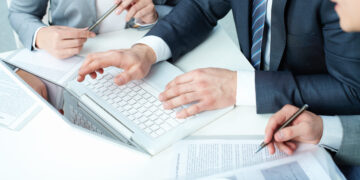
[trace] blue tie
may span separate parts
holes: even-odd
[[[263,36],[265,22],[266,12],[267,0],[253,0],[252,9],[252,37],[251,58],[251,62],[255,69],[258,70],[260,69],[261,59],[261,52]]]

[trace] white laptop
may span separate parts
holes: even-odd
[[[64,88],[65,107],[64,108],[65,116],[76,124],[105,135],[125,142],[153,155],[159,152],[175,142],[189,135],[229,111],[231,108],[201,113],[193,117],[186,119],[176,119],[175,114],[180,108],[173,110],[163,110],[162,103],[158,100],[158,96],[165,88],[166,84],[172,80],[177,76],[183,73],[180,69],[166,61],[158,63],[153,66],[149,74],[145,79],[131,82],[124,86],[117,86],[112,79],[123,70],[114,67],[106,68],[104,74],[94,80],[87,76],[84,83],[80,83],[75,80],[77,76],[77,71],[84,58],[79,56],[63,60],[59,60],[53,57],[44,51],[31,52],[24,49],[19,51],[6,60],[9,63],[19,67],[39,76]],[[56,73],[50,75],[47,69],[55,67],[50,65],[57,65],[54,70],[63,73],[62,76],[57,76]],[[26,64],[26,62],[37,62],[42,66],[48,66],[46,67],[34,68],[33,65]],[[78,122],[75,116],[81,116]]]
[[[0,58],[0,121],[0,125],[8,128],[14,130],[19,130],[23,127],[36,115],[40,112],[41,108],[38,98],[34,91],[23,81],[11,70],[2,61]]]

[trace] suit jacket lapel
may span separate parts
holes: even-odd
[[[287,1],[288,0],[274,0],[273,3],[272,9],[271,26],[271,40],[270,67],[270,71],[275,71],[278,69],[283,56],[286,44],[286,36],[285,17],[284,19],[285,13],[285,9]]]
[[[235,19],[238,19],[237,24],[238,33],[238,37],[240,45],[240,47],[245,57],[250,60],[250,41],[251,33],[249,28],[251,27],[249,23],[251,22],[249,12],[250,14],[250,0],[236,0],[234,1],[238,1],[239,5],[237,6],[233,6],[233,12],[235,16]]]

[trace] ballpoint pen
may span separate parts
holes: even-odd
[[[119,4],[115,4],[103,15],[91,26],[87,29],[90,31],[91,31],[99,24],[108,16],[118,7],[119,7],[121,3],[117,3]]]
[[[306,103],[302,108],[301,108],[286,121],[281,127],[274,132],[274,134],[280,130],[288,126],[292,122],[302,113],[309,107]],[[267,143],[263,142],[259,145],[259,149],[254,153],[258,153],[260,151],[270,143]]]

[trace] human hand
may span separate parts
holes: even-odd
[[[127,83],[132,80],[141,79],[145,77],[148,73],[152,65],[156,62],[156,57],[155,53],[149,46],[141,44],[137,44],[130,49],[120,50],[112,50],[105,52],[89,54],[86,58],[79,71],[78,76],[78,81],[81,82],[84,80],[86,75],[89,74],[94,80],[97,76],[97,73],[103,73],[103,69],[110,66],[114,66],[123,69],[124,71],[115,77],[114,82],[119,85],[123,85]]]
[[[177,113],[177,118],[185,118],[196,114],[206,110],[212,110],[226,107],[234,105],[236,101],[236,86],[237,88],[236,79],[236,72],[224,69],[216,68],[206,68],[192,71],[184,74],[177,77],[167,85],[165,91],[159,95],[159,99],[163,102],[164,109],[172,109],[184,105],[195,102],[196,103],[185,109]]]
[[[286,127],[279,131],[275,133],[275,130],[279,127],[295,113],[299,108],[291,105],[285,105],[281,110],[276,113],[270,118],[265,131],[265,138],[264,142],[269,143],[268,146],[270,154],[275,154],[275,149],[274,144],[282,151],[290,155],[295,151],[297,147],[295,142],[300,142],[304,143],[317,144],[320,142],[322,136],[323,130],[323,121],[321,117],[316,115],[309,111],[305,111],[301,114],[292,122],[290,126]]]
[[[158,15],[154,4],[152,0],[116,0],[115,3],[117,4],[121,3],[117,10],[116,14],[118,15],[120,14],[125,10],[129,11],[128,12],[126,16],[126,22],[130,21],[133,17],[140,20],[144,23],[147,24],[154,23],[158,19]]]
[[[85,29],[79,29],[62,26],[50,26],[48,27],[44,27],[39,30],[35,40],[35,44],[37,48],[46,50],[48,52],[52,55],[58,58],[63,59],[73,56],[79,53],[83,47],[84,43],[86,42],[87,38],[91,38],[96,36],[96,34]]]
[[[48,96],[46,87],[44,83],[37,77],[27,72],[22,70],[19,70],[15,73],[18,75],[31,87],[41,96],[46,100],[48,100]]]

